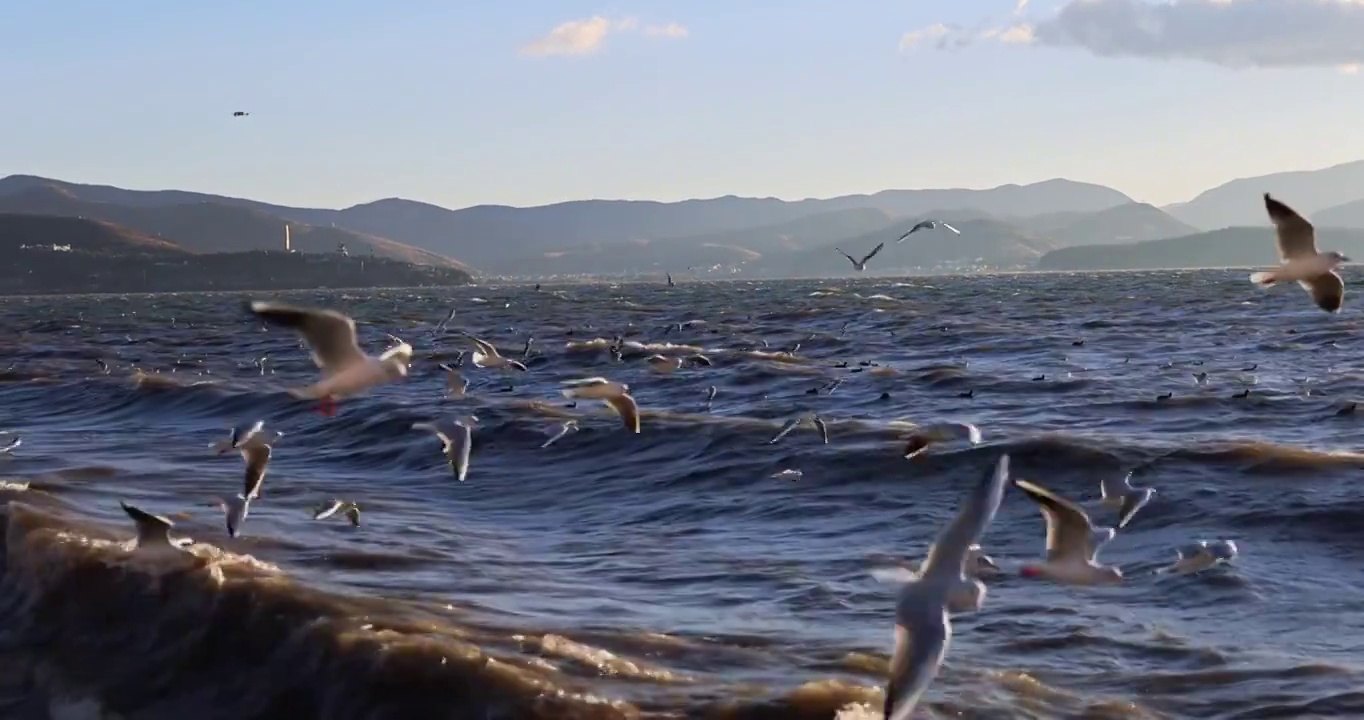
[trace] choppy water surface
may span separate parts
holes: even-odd
[[[926,718],[1223,718],[1360,717],[1364,712],[1364,493],[1360,493],[1359,416],[1335,412],[1364,393],[1357,303],[1335,317],[1316,310],[1297,287],[1259,291],[1238,271],[840,281],[550,287],[281,294],[276,298],[350,311],[372,351],[394,332],[418,348],[409,380],[342,403],[330,419],[282,391],[316,376],[294,336],[246,317],[238,294],[0,299],[0,426],[23,435],[23,445],[0,468],[8,481],[0,603],[0,712],[4,717],[243,718],[832,718],[877,717],[891,637],[894,593],[867,573],[888,558],[918,558],[967,488],[1004,451],[1013,454],[1015,472],[1084,502],[1097,499],[1099,477],[1132,470],[1161,493],[1103,553],[1128,574],[1121,587],[1070,589],[1010,575],[994,581],[982,612],[957,618],[955,644],[921,712]],[[229,425],[260,418],[284,433],[243,537],[229,541],[210,498],[238,490],[242,461],[207,451]],[[139,560],[120,543],[132,535],[119,498],[177,518],[177,531],[221,550],[188,569]],[[445,400],[442,362],[466,347],[455,331],[470,331],[517,357],[531,335],[530,372],[512,378],[467,366],[469,397]],[[1042,552],[1043,518],[1023,494],[1011,490],[984,545],[1007,568]],[[642,435],[628,435],[599,403],[565,407],[558,382],[595,374],[629,383],[645,413]],[[480,417],[468,482],[454,481],[434,437],[409,430],[412,422],[471,412]],[[986,436],[982,446],[944,445],[906,461],[892,420],[977,422]],[[703,349],[715,365],[659,375],[638,354],[613,363],[602,342],[619,334],[642,343],[681,343]],[[1237,540],[1243,554],[1233,565],[1194,576],[1152,576],[1179,544],[1216,537]],[[358,501],[363,525],[312,521],[309,508],[332,496]],[[829,421],[830,444],[808,428],[767,444],[785,418],[811,409]],[[564,417],[578,417],[583,430],[541,450],[548,432]],[[446,332],[431,333],[452,306],[459,311]],[[810,391],[838,377],[846,381],[831,395]],[[794,359],[763,355],[801,343]],[[782,469],[800,469],[799,480],[770,478]],[[269,353],[265,376],[251,361]]]

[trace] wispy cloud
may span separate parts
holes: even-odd
[[[534,56],[563,55],[590,55],[599,51],[610,34],[638,30],[640,26],[636,18],[630,17],[611,19],[599,15],[590,18],[565,22],[555,27],[547,34],[520,48],[520,54]],[[676,23],[669,23],[665,25],[650,25],[642,28],[645,35],[673,38],[685,38],[688,34],[687,28]]]
[[[673,38],[684,38],[688,37],[689,32],[687,28],[677,23],[669,23],[665,25],[651,25],[646,27],[644,31],[646,35]]]
[[[946,25],[939,23],[917,30],[906,32],[900,39],[899,46],[901,50],[911,49],[926,41],[936,40],[940,41],[953,33],[953,29]]]
[[[1168,60],[1194,60],[1230,67],[1328,67],[1347,68],[1364,63],[1364,0],[1122,0],[1068,0],[1052,17],[1036,22],[965,35],[940,36],[938,47],[960,47],[976,41],[988,40],[1084,50],[1101,57],[1129,57]],[[1026,8],[1026,2],[1019,2],[1015,15]]]

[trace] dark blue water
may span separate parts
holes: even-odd
[[[888,559],[919,558],[965,490],[1002,452],[1012,454],[1015,473],[1093,506],[1100,478],[1132,471],[1160,493],[1101,554],[1127,574],[1121,587],[1069,588],[1020,577],[1010,569],[1043,553],[1044,522],[1026,496],[1011,491],[983,545],[1006,568],[978,613],[957,618],[954,645],[922,711],[929,718],[1225,718],[1364,716],[1364,514],[1358,416],[1335,413],[1364,394],[1358,309],[1326,315],[1295,286],[1260,291],[1239,271],[1073,275],[1012,275],[895,280],[473,288],[280,294],[272,299],[337,308],[356,317],[363,345],[377,353],[392,332],[416,347],[409,379],[342,402],[332,418],[284,392],[318,376],[293,334],[263,327],[241,309],[242,294],[0,299],[0,426],[24,439],[0,470],[8,481],[4,573],[0,580],[0,699],[6,717],[243,718],[879,717],[895,594],[867,573]],[[240,489],[242,460],[207,449],[233,425],[259,419],[284,433],[242,537],[229,540],[212,499]],[[174,518],[204,559],[192,569],[160,567],[119,545],[133,534],[119,499]],[[516,358],[533,336],[526,374],[466,367],[468,396],[446,399],[444,363],[471,346],[456,333],[471,332]],[[636,436],[598,402],[566,407],[559,382],[594,375],[628,383],[645,416]],[[412,422],[477,414],[468,482],[456,483],[433,436],[410,429]],[[1242,553],[1232,564],[1189,577],[1151,574],[1197,539],[1235,539]],[[943,442],[912,461],[901,456],[911,423],[975,422],[984,443]],[[362,524],[312,520],[311,507],[333,496],[360,504]],[[768,444],[786,418],[813,410],[829,423],[829,445],[808,427]],[[660,375],[643,358],[698,351],[714,363]],[[605,347],[616,335],[646,347],[614,362]],[[581,431],[539,448],[563,419],[578,418]],[[834,393],[809,391],[842,377]]]

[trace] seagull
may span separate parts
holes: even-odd
[[[1000,566],[976,544],[969,547],[964,573],[969,578],[981,579],[998,576],[1001,571]],[[891,583],[905,583],[918,579],[922,567],[890,566],[872,570],[873,577],[882,582]]]
[[[1155,570],[1157,574],[1173,573],[1184,574],[1196,573],[1222,563],[1229,562],[1240,553],[1235,541],[1225,540],[1203,541],[1177,549],[1178,560],[1169,566]]]
[[[671,373],[683,367],[685,363],[690,362],[697,365],[711,366],[712,362],[706,356],[698,354],[684,358],[680,357],[669,357],[662,355],[656,354],[651,356],[646,360],[655,371],[665,374]]]
[[[438,366],[447,371],[446,380],[446,397],[454,397],[461,398],[465,396],[469,384],[469,380],[453,367],[443,363]]]
[[[324,520],[338,513],[343,513],[354,527],[360,527],[360,511],[358,505],[351,501],[343,501],[339,499],[333,499],[316,507],[313,516],[313,520]]]
[[[564,397],[574,400],[581,399],[595,399],[605,403],[620,416],[627,432],[640,433],[640,419],[636,401],[629,393],[629,385],[610,381],[600,376],[577,380],[562,381],[561,385],[566,386],[561,391]]]
[[[922,695],[935,676],[950,646],[952,633],[949,611],[966,612],[982,607],[986,592],[984,582],[966,576],[970,548],[976,545],[990,524],[1001,503],[1009,474],[1009,458],[1005,454],[965,499],[956,518],[940,532],[922,565],[920,574],[900,587],[896,607],[895,644],[885,696],[884,713],[886,720],[910,720]]]
[[[1265,193],[1264,198],[1267,211],[1276,229],[1278,249],[1282,264],[1275,270],[1252,273],[1250,281],[1265,287],[1281,281],[1298,281],[1320,308],[1328,312],[1339,312],[1343,304],[1344,284],[1336,269],[1350,259],[1336,251],[1319,253],[1316,248],[1314,226],[1290,207]]]
[[[961,234],[960,230],[945,222],[932,220],[925,220],[918,223],[900,237],[897,242],[901,243],[911,235],[920,230],[933,230],[940,226],[956,234]]]
[[[1204,386],[1208,385],[1209,375],[1205,370],[1192,374],[1195,380],[1196,385]]]
[[[439,420],[433,423],[419,422],[411,426],[413,430],[425,430],[434,433],[443,443],[443,452],[448,458],[450,467],[458,481],[464,482],[467,474],[470,456],[472,427],[478,422],[477,416],[470,415],[456,420]]]
[[[1074,585],[1116,584],[1122,581],[1123,576],[1120,568],[1096,564],[1098,550],[1116,535],[1114,528],[1095,528],[1086,513],[1078,506],[1027,480],[1015,479],[1012,483],[1039,505],[1046,520],[1047,530],[1045,563],[1023,566],[1020,575],[1031,578],[1042,577],[1065,584]]]
[[[718,388],[714,384],[708,388],[707,395],[706,406],[708,410],[711,408],[713,401],[718,393]]]
[[[258,421],[244,433],[238,428],[233,428],[230,441],[214,443],[220,456],[230,449],[238,449],[246,464],[242,493],[233,497],[217,501],[224,514],[229,537],[237,537],[241,525],[248,515],[250,502],[259,497],[264,478],[272,453],[272,444],[284,435],[276,430],[265,434],[262,421]]]
[[[799,427],[809,419],[813,424],[818,417],[815,413],[809,413],[789,419],[782,427],[778,433],[768,442],[773,445]],[[827,428],[821,431],[827,442]],[[819,424],[822,424],[823,420],[819,420]],[[819,429],[818,423],[815,429]]]
[[[296,397],[321,400],[319,410],[326,415],[335,415],[336,399],[356,394],[368,388],[406,377],[413,350],[409,344],[401,343],[376,358],[367,355],[359,348],[354,320],[338,311],[310,308],[303,308],[265,301],[250,301],[248,309],[266,322],[290,328],[299,333],[310,348],[314,362],[323,371],[324,379],[316,384],[289,391]]]
[[[1118,530],[1124,528],[1138,511],[1148,503],[1157,493],[1154,488],[1135,488],[1130,485],[1132,473],[1130,472],[1120,480],[1111,476],[1101,479],[1101,502],[1104,507],[1119,510]]]
[[[95,362],[99,365],[104,374],[110,374],[110,369],[107,363],[101,358],[95,358]]]
[[[477,368],[496,368],[513,369],[525,372],[527,369],[525,365],[518,361],[502,357],[494,346],[473,336],[467,336],[475,344],[476,348],[471,357],[472,361]]]
[[[439,322],[437,326],[433,330],[431,334],[434,336],[444,331],[449,323],[454,319],[457,313],[457,308],[452,307],[445,319]]]
[[[835,249],[852,263],[856,271],[864,271],[867,262],[879,252],[884,247],[884,243],[880,243],[869,253],[859,261],[837,247]]]
[[[135,522],[137,529],[137,537],[135,547],[139,549],[167,548],[184,550],[169,538],[169,530],[175,524],[167,518],[149,513],[125,502],[120,500],[120,505],[127,515]]]
[[[16,436],[1,448],[0,446],[0,454],[9,454],[22,445],[22,440],[21,436]],[[0,435],[8,435],[9,433],[3,431]]]
[[[820,433],[823,443],[827,445],[829,442],[828,428],[824,420],[816,414],[812,416],[812,421]]]
[[[233,117],[242,117],[249,116],[251,113],[244,111],[233,111]]]
[[[570,419],[562,423],[555,434],[544,442],[540,447],[542,449],[546,448],[571,432],[575,432],[579,430],[578,421]]]
[[[903,455],[905,459],[911,459],[922,455],[932,443],[956,440],[966,440],[972,445],[978,445],[982,440],[982,436],[978,428],[974,424],[947,422],[913,428],[913,432],[907,440]]]

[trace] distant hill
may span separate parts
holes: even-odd
[[[1048,238],[1058,247],[1092,244],[1118,244],[1176,237],[1196,233],[1199,229],[1178,220],[1154,206],[1144,203],[1129,203],[1091,213],[1067,212],[1009,220],[1031,234]]]
[[[0,213],[0,251],[12,258],[17,257],[13,253],[32,248],[43,248],[52,253],[52,246],[68,247],[73,252],[119,256],[142,255],[168,256],[189,254],[185,249],[169,241],[106,222],[82,218]]]
[[[887,245],[868,265],[868,272],[875,274],[948,270],[1027,268],[1032,266],[1042,255],[1056,247],[1050,240],[1032,236],[1014,225],[990,218],[961,219],[946,211],[938,211],[930,214],[950,223],[961,231],[960,236],[943,229],[917,232],[902,243],[896,243],[897,238],[916,224],[918,218],[897,222],[886,228],[775,259],[764,267],[769,273],[785,276],[840,276],[856,274],[850,262],[838,254],[837,248],[841,248],[849,254],[860,258],[883,241]]]
[[[1269,192],[1302,213],[1311,215],[1323,210],[1364,198],[1364,159],[1317,170],[1286,172],[1234,180],[1203,192],[1188,202],[1167,206],[1162,209],[1181,221],[1202,229],[1213,229],[1235,226],[1261,225],[1267,221],[1261,194]]]
[[[452,268],[413,264],[387,258],[258,251],[231,253],[193,254],[170,242],[105,222],[90,219],[37,215],[0,214],[0,249],[8,261],[0,266],[0,294],[51,294],[109,292],[113,293],[258,289],[262,290],[449,285],[465,284],[472,278],[468,273]]]
[[[144,191],[69,183],[28,176],[0,178],[0,197],[45,185],[57,187],[75,199],[131,207],[154,208],[198,202],[252,209],[266,215],[318,226],[331,226],[385,238],[460,260],[493,273],[523,273],[522,261],[548,253],[565,253],[578,247],[730,233],[785,223],[838,210],[878,210],[892,217],[919,216],[931,210],[972,209],[997,216],[1022,216],[1059,212],[1094,212],[1134,201],[1125,195],[1108,187],[1059,179],[1025,185],[1006,185],[991,189],[888,190],[873,194],[789,201],[772,198],[725,197],[677,202],[588,200],[525,208],[486,205],[454,210],[415,201],[392,198],[338,210],[291,208],[240,199],[174,190]]]
[[[758,270],[765,264],[764,259],[889,226],[894,221],[883,211],[866,207],[820,213],[803,218],[750,229],[681,237],[611,243],[589,243],[521,258],[515,263],[519,275],[581,274],[674,273],[707,274],[714,266],[720,266],[726,275],[729,267],[744,266],[749,270]]]
[[[1314,212],[1308,214],[1308,219],[1316,225],[1323,227],[1364,228],[1364,198]]]
[[[1233,227],[1181,237],[1127,244],[1078,246],[1055,250],[1041,257],[1036,267],[1043,270],[1109,270],[1175,268],[1272,266],[1279,263],[1273,228],[1262,227]],[[1364,257],[1364,230],[1318,227],[1318,248],[1338,250],[1351,257]]]
[[[253,208],[206,201],[197,201],[163,205],[125,205],[82,199],[60,184],[26,184],[21,190],[7,194],[0,193],[0,212],[21,213],[96,219],[117,224],[135,231],[171,240],[188,251],[202,253],[283,249],[285,220]],[[290,224],[292,248],[308,253],[333,253],[343,243],[351,254],[376,255],[419,264],[428,264],[467,270],[466,266],[448,258],[386,239],[339,228],[313,226],[295,222]]]

